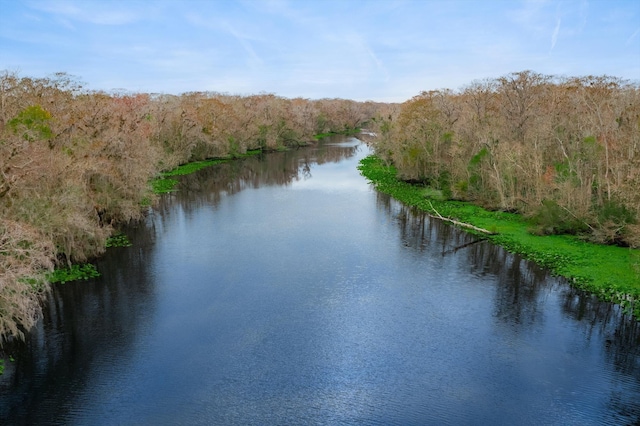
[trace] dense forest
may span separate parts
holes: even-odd
[[[0,334],[4,339],[24,334],[40,316],[42,295],[49,290],[48,273],[57,266],[86,261],[104,252],[107,239],[120,224],[139,219],[155,201],[151,181],[163,172],[189,162],[213,158],[240,156],[250,150],[278,150],[312,143],[315,135],[354,129],[365,125],[378,135],[370,141],[377,155],[397,167],[402,179],[431,186],[447,198],[473,201],[491,209],[522,213],[531,219],[533,233],[578,233],[596,242],[640,247],[640,93],[638,84],[609,77],[559,78],[526,71],[475,83],[458,91],[447,90],[424,92],[402,104],[386,104],[335,99],[288,99],[269,94],[246,96],[201,92],[178,95],[102,92],[89,91],[76,79],[63,73],[47,78],[29,78],[7,71],[0,73]]]
[[[77,79],[63,73],[47,78],[29,78],[5,71],[0,76],[0,336],[20,336],[33,325],[41,312],[41,296],[49,289],[48,274],[54,267],[85,261],[101,254],[105,249],[107,239],[118,225],[140,218],[155,201],[151,181],[163,172],[185,163],[211,158],[240,156],[248,150],[274,150],[305,145],[314,141],[315,135],[357,128],[376,114],[382,104],[336,99],[286,99],[270,94],[239,96],[215,93],[188,93],[180,95],[93,92],[85,89]]]
[[[376,154],[395,166],[403,179],[425,184],[439,191],[447,198],[472,201],[486,208],[520,213],[531,219],[531,232],[542,234],[570,233],[583,235],[593,242],[640,247],[640,85],[611,77],[560,78],[524,71],[489,80],[475,82],[457,92],[446,90],[424,92],[399,106],[393,114],[376,119],[379,136],[374,142]]]

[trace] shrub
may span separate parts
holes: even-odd
[[[584,232],[588,229],[588,225],[571,214],[565,209],[560,206],[556,201],[545,199],[529,218],[531,223],[530,232],[537,235],[572,234]]]

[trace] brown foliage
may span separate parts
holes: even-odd
[[[34,325],[40,314],[40,298],[49,287],[42,275],[53,268],[52,258],[54,254],[53,243],[42,236],[35,228],[13,221],[5,219],[0,219],[0,283],[0,337],[16,336],[20,337],[27,330]]]
[[[424,92],[402,105],[399,113],[387,127],[390,131],[376,142],[376,152],[393,161],[403,177],[435,182],[457,198],[473,199],[489,207],[532,215],[537,213],[546,199],[552,201],[592,232],[592,239],[638,246],[639,235],[636,224],[640,219],[640,129],[640,91],[638,85],[610,77],[557,78],[524,71],[495,79],[475,82],[460,92],[442,91]],[[614,206],[623,214],[609,213]]]
[[[64,73],[38,79],[20,77],[16,73],[2,72],[0,76],[0,220],[0,336],[18,335],[32,326],[40,311],[39,296],[49,288],[42,274],[56,264],[83,261],[103,253],[106,240],[115,226],[141,217],[147,205],[154,200],[149,181],[161,172],[190,161],[241,154],[250,149],[270,150],[310,143],[320,127],[325,131],[337,131],[359,126],[375,114],[377,104],[338,100],[287,99],[272,95],[237,96],[200,92],[188,93],[181,96],[93,92],[86,91],[76,79]]]

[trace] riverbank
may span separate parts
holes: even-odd
[[[176,187],[179,182],[174,177],[190,174],[207,167],[231,161],[258,155],[266,152],[261,149],[255,149],[239,155],[214,158],[205,160],[186,163],[166,172],[162,172],[158,177],[150,181],[151,186],[154,194],[159,195],[176,191]],[[57,268],[47,276],[47,280],[52,284],[62,284],[72,281],[85,280],[100,276],[100,274],[92,263],[84,263],[82,264],[74,264],[67,267]],[[115,247],[121,247],[130,245],[126,236],[116,232],[113,236],[108,239],[106,244],[106,248]]]
[[[283,98],[272,94],[241,96],[204,92],[192,92],[176,96],[139,93],[104,93],[85,90],[82,83],[63,73],[47,78],[24,77],[6,71],[0,73],[0,97],[4,100],[0,117],[0,155],[2,166],[0,177],[0,334],[0,345],[9,338],[21,337],[34,326],[42,314],[42,303],[50,288],[49,278],[55,267],[81,265],[103,255],[110,238],[120,225],[140,220],[160,192],[171,191],[175,182],[167,172],[182,164],[203,161],[213,158],[238,157],[252,150],[276,151],[312,143],[315,135],[359,126],[386,108],[384,104],[335,99],[312,100]],[[78,266],[55,276],[53,280],[70,281],[80,273],[96,274],[94,270]],[[152,186],[150,182],[159,177],[163,178]]]
[[[388,166],[380,159],[374,156],[370,156],[362,160],[358,168],[363,176],[373,183],[377,190],[390,195],[400,201],[433,215],[455,220],[489,231],[488,233],[466,228],[465,230],[503,247],[513,253],[517,253],[550,270],[553,274],[564,277],[576,287],[595,294],[601,299],[621,305],[625,311],[640,319],[640,303],[636,303],[640,297],[640,250],[589,243],[582,240],[577,236],[567,235],[536,236],[528,232],[531,225],[523,216],[497,211],[489,211],[470,203],[442,199],[437,192],[422,186],[415,185],[396,179],[397,171],[393,166]]]
[[[159,177],[151,181],[154,194],[159,194],[168,193],[174,191],[178,181],[172,177],[186,175],[193,173],[204,168],[242,158],[258,155],[265,151],[258,149],[253,150],[249,150],[243,154],[238,154],[234,156],[228,156],[187,163],[179,166],[169,171],[161,173]]]

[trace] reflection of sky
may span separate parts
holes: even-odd
[[[318,190],[328,192],[351,191],[370,191],[371,187],[364,178],[360,179],[354,179],[354,168],[361,159],[367,156],[370,152],[366,145],[362,144],[353,159],[336,163],[325,163],[320,166],[313,164],[310,171],[310,177],[302,177],[301,179],[293,181],[290,188],[296,190]],[[353,147],[359,145],[359,141],[354,138],[349,141],[341,144],[334,143],[326,144],[332,146]]]
[[[311,172],[312,177],[307,179],[302,179],[292,182],[291,189],[298,190],[317,190],[329,192],[346,191],[370,191],[370,186],[364,178],[360,181],[351,179],[347,179],[347,173],[343,170],[339,164],[326,164],[320,169],[312,167]]]

